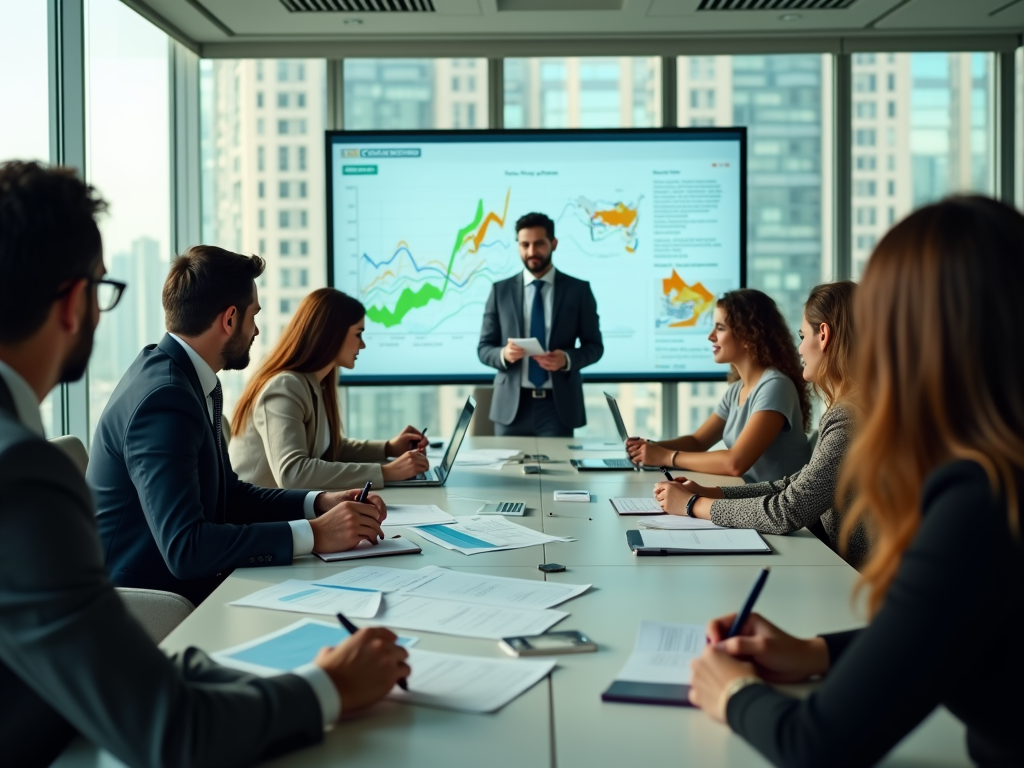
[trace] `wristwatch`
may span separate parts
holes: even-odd
[[[697,499],[702,498],[697,494],[693,494],[690,498],[686,503],[685,510],[687,516],[691,517],[695,517],[695,514],[693,510],[694,505]]]

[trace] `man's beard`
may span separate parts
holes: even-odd
[[[88,322],[93,317],[92,300],[89,297],[85,315],[86,321],[82,326],[75,346],[64,360],[60,374],[59,383],[68,383],[80,380],[87,369],[94,343],[95,325],[89,326]]]
[[[536,274],[545,271],[550,264],[553,256],[549,253],[546,257],[540,256],[527,257],[523,259],[524,265],[532,274]],[[539,259],[542,263],[535,268],[530,265],[530,259]]]
[[[250,350],[255,338],[255,334],[246,340],[243,334],[243,327],[240,323],[226,343],[222,352],[225,370],[244,370],[250,362]]]

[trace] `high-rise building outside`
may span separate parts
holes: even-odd
[[[306,294],[326,283],[326,247],[324,153],[326,66],[324,60],[214,60],[203,80],[210,92],[203,94],[210,110],[204,117],[206,139],[211,151],[205,160],[211,167],[205,184],[208,194],[204,240],[236,252],[261,255],[267,262],[266,270],[257,283],[261,311],[256,320],[261,332],[252,347],[252,362],[246,371],[221,373],[228,413],[240,395],[245,380],[270,349]]]

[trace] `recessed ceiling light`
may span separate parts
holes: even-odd
[[[789,14],[785,14],[779,17],[779,21],[788,22],[796,21],[802,18],[801,14],[795,13],[791,13]]]
[[[363,20],[359,18],[346,18],[343,23],[346,25],[359,25],[363,24]]]

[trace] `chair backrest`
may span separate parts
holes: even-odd
[[[474,387],[472,394],[477,404],[473,419],[470,426],[469,434],[473,436],[495,436],[494,424],[489,417],[489,413],[493,396],[493,387],[487,386],[485,387]]]
[[[89,459],[88,452],[81,440],[77,437],[73,435],[65,435],[50,439],[51,443],[60,448],[67,454],[84,475],[87,469]]]
[[[145,589],[118,587],[117,591],[129,611],[139,622],[156,643],[160,642],[194,610],[194,605],[184,597],[171,592]]]

